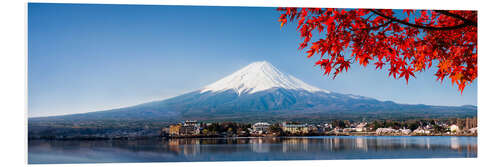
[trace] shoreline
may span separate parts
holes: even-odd
[[[232,137],[226,136],[215,136],[211,137],[203,136],[195,136],[173,137],[163,137],[155,136],[133,137],[120,137],[114,138],[92,137],[86,137],[64,138],[48,138],[50,137],[42,138],[28,138],[28,141],[32,140],[33,141],[37,140],[58,141],[94,141],[113,140],[117,141],[138,140],[149,140],[156,139],[160,140],[183,139],[234,139],[257,138],[300,138],[323,137],[477,137],[477,135],[304,135],[302,136],[296,135],[292,136],[230,136]]]

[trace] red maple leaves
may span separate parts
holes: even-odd
[[[363,9],[278,8],[282,13],[279,19],[282,27],[291,21],[298,20],[298,30],[303,40],[299,46],[299,50],[309,47],[306,53],[309,58],[318,54],[320,58],[315,65],[320,65],[327,76],[333,71],[333,79],[342,71],[347,71],[351,63],[357,62],[364,66],[373,63],[376,69],[383,69],[384,66],[388,66],[389,75],[397,79],[404,77],[407,83],[410,77],[415,77],[414,73],[423,71],[431,67],[433,63],[437,64],[438,69],[436,73],[437,79],[443,81],[444,77],[450,78],[452,83],[457,85],[462,93],[465,87],[477,78],[477,11],[424,10]],[[311,42],[315,30],[317,31],[318,39]]]

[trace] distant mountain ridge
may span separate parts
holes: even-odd
[[[471,117],[477,115],[477,106],[462,106],[458,107],[398,104],[391,101],[380,101],[372,98],[355,95],[341,94],[318,88],[310,85],[288,74],[282,72],[266,61],[252,63],[228,76],[198,90],[168,99],[122,108],[88,113],[49,117],[36,119],[90,120],[95,119],[123,119],[127,120],[142,119],[182,120],[186,119],[209,120],[277,120],[314,119],[359,119],[363,118],[384,119],[436,118],[459,117]]]

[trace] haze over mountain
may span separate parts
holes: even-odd
[[[38,118],[31,119],[53,119],[76,120],[113,119],[127,120],[142,119],[182,120],[186,119],[209,120],[286,120],[309,119],[369,119],[373,118],[380,119],[438,118],[457,117],[471,117],[477,114],[477,106],[463,106],[459,107],[439,106],[398,104],[391,101],[380,101],[372,98],[355,95],[337,93],[312,86],[288,74],[282,72],[266,61],[252,63],[228,76],[198,90],[171,98],[124,108],[80,114]]]

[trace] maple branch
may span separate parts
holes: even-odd
[[[365,28],[357,29],[353,29],[349,27],[348,30],[353,31],[362,31],[371,30],[378,29],[382,27],[384,27],[390,24],[391,22],[392,24],[392,21],[388,21],[384,23],[376,26],[370,27],[372,26],[369,26]]]
[[[369,19],[375,14],[373,13],[371,13],[366,19],[370,20]]]
[[[394,21],[388,21],[383,24],[381,24],[379,25],[374,27],[370,27],[362,29],[360,30],[369,30],[378,29],[382,27],[384,27],[388,25]]]
[[[395,18],[391,16],[388,16],[376,10],[372,9],[370,9],[370,11],[376,14],[393,22],[396,22],[407,26],[424,29],[429,30],[451,30],[463,28],[469,26],[469,24],[465,23],[453,26],[445,27],[439,27],[425,26],[411,23]]]
[[[466,23],[470,25],[472,25],[476,27],[477,27],[477,22],[472,20],[467,19],[457,14],[455,14],[445,10],[434,10],[435,12],[448,16],[464,21],[464,23]]]

